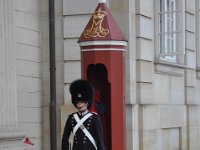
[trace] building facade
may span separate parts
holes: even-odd
[[[200,0],[106,0],[107,5],[128,41],[128,45],[126,49],[126,69],[125,73],[126,77],[125,86],[126,104],[125,108],[126,120],[126,150],[198,150],[200,146],[200,42]],[[1,68],[0,79],[0,149],[5,150],[19,150],[26,149],[23,143],[25,137],[29,137],[34,144],[32,148],[38,150],[50,150],[50,118],[49,114],[50,96],[49,59],[49,4],[48,0],[0,0],[0,64]],[[71,82],[76,79],[81,77],[81,65],[80,48],[77,43],[78,39],[83,31],[98,3],[98,0],[55,0],[55,22],[56,78],[56,90],[57,148],[60,149],[60,144],[64,125],[67,115],[75,110],[71,103],[70,96],[68,89]]]

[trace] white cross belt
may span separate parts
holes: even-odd
[[[97,147],[94,139],[90,133],[85,127],[83,124],[89,117],[93,115],[92,113],[89,113],[86,115],[81,119],[78,117],[77,113],[76,113],[73,115],[77,123],[75,127],[73,128],[73,132],[74,136],[79,127],[84,133],[86,137],[87,135],[88,138],[94,146],[96,150],[97,148]]]

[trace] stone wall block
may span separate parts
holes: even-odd
[[[195,0],[186,0],[185,3],[186,1],[185,7],[187,8],[185,8],[187,12],[189,12],[193,14],[195,14]]]
[[[195,51],[196,47],[196,45],[195,34],[192,32],[187,32],[186,30],[186,32],[185,36],[186,34],[185,39],[186,43],[185,44],[185,48],[192,51]]]
[[[78,38],[73,38],[75,39],[65,39],[64,42],[64,60],[66,61],[73,60],[71,61],[76,60],[80,60],[81,55],[80,57],[81,51],[79,45],[77,44]]]
[[[200,125],[200,116],[199,118],[200,114],[200,106],[189,106],[189,125],[190,127],[194,127],[197,128],[198,127],[199,129]]]
[[[68,0],[63,0],[63,15],[74,15],[85,14],[89,14],[93,13],[93,12],[95,9],[97,5],[97,2],[99,1],[89,0],[85,0],[83,3],[82,0],[74,0],[70,2],[70,6]]]
[[[152,83],[153,79],[153,63],[151,62],[146,61],[142,61],[138,60],[137,63],[137,81],[140,82],[145,82]]]
[[[66,83],[70,83],[76,79],[81,78],[81,66],[80,61],[72,61],[70,62],[66,62],[64,65],[64,81],[65,85]]]
[[[150,130],[154,129],[154,130],[159,128],[159,106],[155,105],[144,105],[143,108],[143,130]]]
[[[154,57],[154,44],[152,40],[149,40],[141,38],[137,38],[136,43],[136,49],[137,59],[140,59],[149,61],[153,61]]]
[[[200,101],[196,100],[195,93],[195,88],[193,87],[186,87],[186,103],[189,105],[194,105],[200,103],[198,102]]]
[[[194,33],[195,31],[195,18],[194,14],[188,13],[185,14],[186,21],[186,25],[185,26],[186,30],[191,32]]]
[[[149,18],[139,15],[137,15],[136,20],[136,28],[137,28],[136,32],[136,36],[139,37],[145,38],[148,39],[153,39],[154,33],[154,29],[153,20]]]
[[[136,9],[136,13],[139,14],[141,14],[145,16],[147,16],[153,18],[154,14],[154,10],[153,12],[154,8],[154,7],[153,3],[154,4],[153,0],[147,0],[149,1],[143,0],[139,0],[141,1],[136,1],[136,7],[137,5]]]
[[[186,86],[195,87],[196,85],[196,71],[192,69],[186,69]]]
[[[90,16],[91,15],[78,15],[76,16],[65,16],[64,19],[64,38],[76,38],[80,37],[80,36],[86,25],[89,20]]]
[[[163,105],[158,109],[160,109],[159,124],[160,128],[164,128],[179,127],[185,127],[186,125],[186,108],[184,106],[168,105]]]
[[[154,87],[155,101],[160,103],[161,104],[183,104],[185,103],[184,92],[185,87],[184,84],[184,77],[163,75],[161,74],[155,74],[154,77],[154,81],[153,83]]]
[[[152,97],[154,97],[153,88],[152,89],[153,85],[150,83],[144,83],[140,82],[142,83],[137,83],[137,102],[140,104],[156,104],[155,99]]]

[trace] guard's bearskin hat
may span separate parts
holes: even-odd
[[[94,93],[94,88],[93,86],[89,81],[81,79],[80,79],[73,81],[70,86],[69,90],[71,94],[71,98],[72,102],[76,108],[76,105],[77,101],[83,101],[87,103],[88,103],[88,109],[90,109],[92,105],[93,101]]]

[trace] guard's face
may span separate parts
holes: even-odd
[[[87,103],[86,103],[83,101],[78,101],[76,104],[77,109],[81,112],[85,112],[83,111],[87,110]]]

